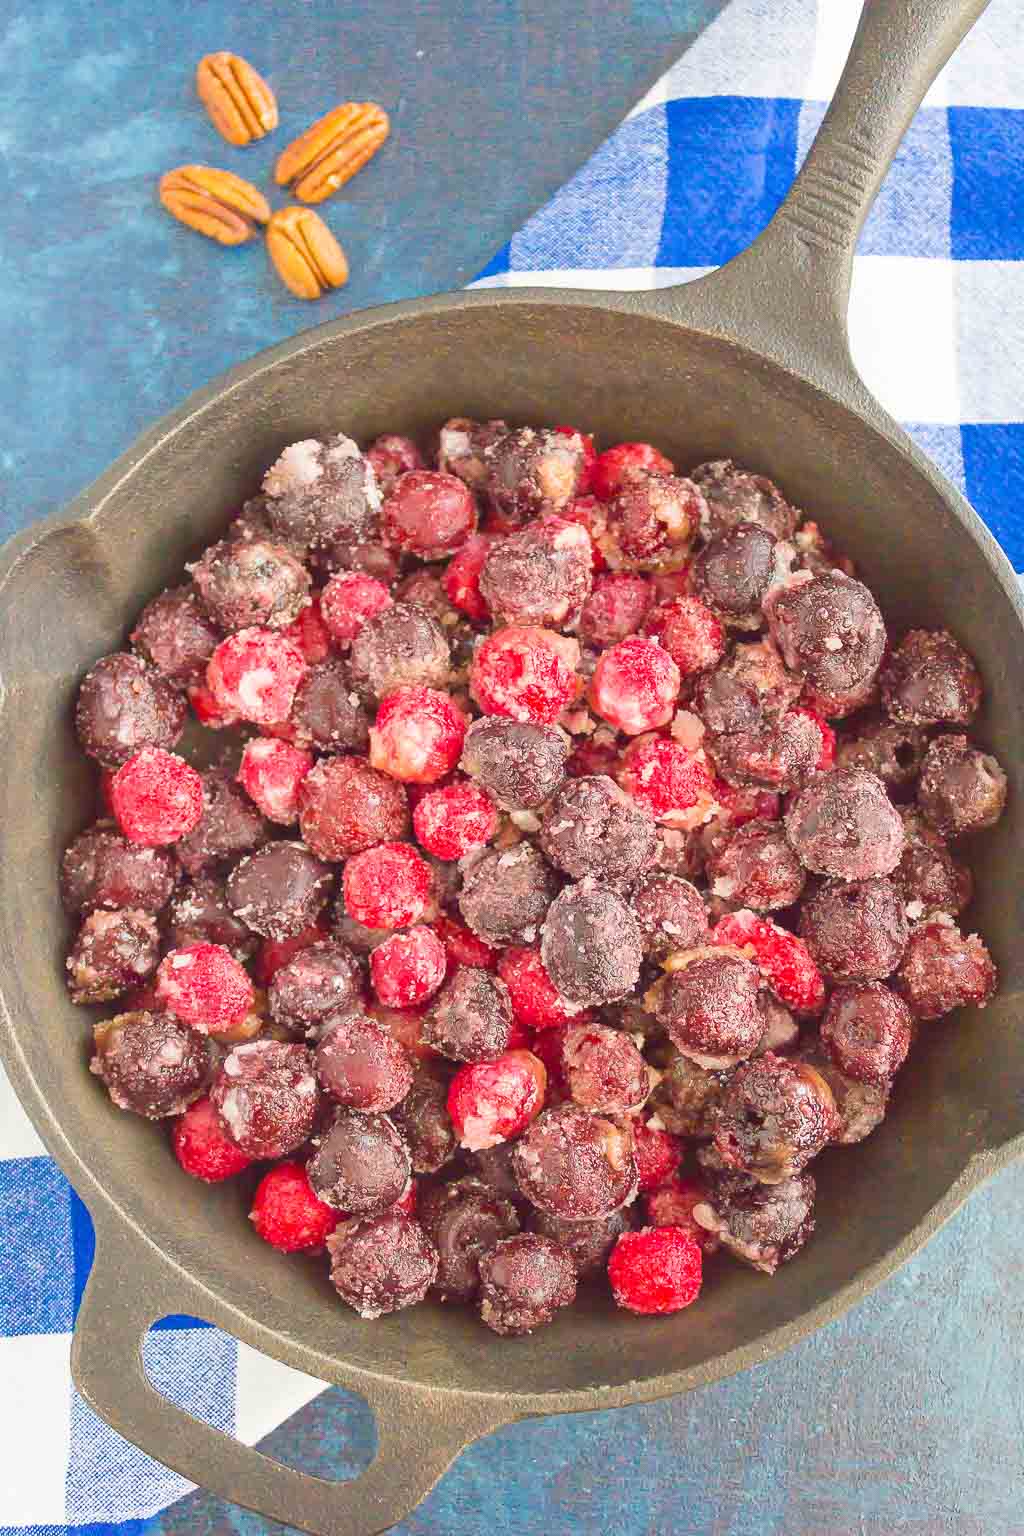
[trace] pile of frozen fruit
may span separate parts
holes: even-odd
[[[682,474],[651,445],[626,442],[598,454],[584,432],[455,419],[441,427],[429,459],[405,436],[382,435],[365,452],[344,435],[287,446],[222,537],[142,611],[124,649],[99,659],[80,684],[75,723],[83,750],[100,765],[102,818],[74,839],[62,861],[63,903],[77,925],[66,968],[72,1000],[122,1010],[96,1024],[92,1067],[117,1107],[169,1123],[172,1149],[185,1173],[212,1183],[254,1171],[251,1219],[259,1236],[285,1252],[327,1250],[338,1295],[368,1319],[435,1297],[471,1303],[497,1334],[528,1333],[574,1300],[578,1282],[605,1270],[616,1302],[635,1313],[672,1313],[697,1298],[704,1260],[720,1248],[770,1275],[814,1230],[812,1161],[827,1145],[859,1142],[879,1124],[912,1043],[952,1009],[989,1000],[997,980],[985,943],[957,923],[973,892],[957,840],[1000,817],[1007,783],[999,764],[965,735],[983,695],[976,664],[945,628],[890,637],[874,597],[846,560],[768,479],[721,460]]]

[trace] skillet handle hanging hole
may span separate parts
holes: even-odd
[[[117,1432],[146,1453],[217,1496],[316,1536],[373,1536],[388,1530],[418,1505],[467,1444],[505,1423],[510,1416],[491,1404],[432,1392],[415,1384],[379,1379],[347,1383],[367,1400],[377,1425],[377,1452],[366,1471],[347,1482],[331,1481],[296,1470],[193,1417],[154,1388],[143,1365],[142,1344],[149,1324],[182,1306],[182,1288],[165,1265],[150,1273],[139,1243],[116,1231],[97,1231],[97,1254],[80,1306],[71,1349],[71,1370],[76,1387],[91,1409]],[[191,1299],[185,1282],[186,1302],[203,1308],[199,1298]]]
[[[847,343],[846,324],[853,256],[859,234],[893,158],[917,110],[941,70],[990,0],[866,0],[841,78],[814,141],[786,197],[761,235],[720,270],[701,280],[639,297],[640,307],[687,324],[723,330],[783,362],[820,376],[854,376]]]

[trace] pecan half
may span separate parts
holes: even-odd
[[[185,225],[224,245],[233,246],[243,243],[254,235],[256,225],[266,223],[270,217],[270,208],[265,198],[251,183],[229,172],[200,165],[185,165],[166,173],[161,179],[159,189],[160,201],[168,212]]]
[[[232,145],[243,146],[263,137],[278,125],[278,110],[275,96],[267,82],[240,56],[223,51],[204,56],[197,66],[196,77],[197,92],[217,130]]]
[[[354,176],[369,160],[389,135],[389,119],[383,109],[373,103],[344,103],[325,115],[282,152],[276,164],[275,179],[280,186],[291,184],[293,192],[304,202],[314,203],[326,199]]]
[[[303,299],[316,299],[329,289],[342,286],[348,279],[348,263],[342,248],[321,218],[310,209],[291,206],[274,212],[267,227],[266,236],[268,254],[280,278],[294,295]]]

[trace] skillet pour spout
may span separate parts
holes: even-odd
[[[77,1386],[97,1413],[154,1456],[222,1496],[319,1536],[364,1536],[387,1529],[417,1504],[467,1442],[517,1417],[641,1403],[709,1383],[770,1357],[863,1297],[926,1241],[983,1179],[1024,1151],[1024,1046],[1017,1025],[1024,974],[1017,855],[1024,829],[1024,615],[1015,575],[980,521],[867,392],[851,365],[844,320],[856,237],[900,139],[930,83],[983,8],[985,0],[868,0],[839,90],[791,194],[757,242],[722,270],[684,288],[632,295],[515,290],[449,295],[372,310],[305,333],[234,369],[151,430],[69,509],[14,540],[0,563],[0,1047],[6,1067],[45,1143],[87,1203],[96,1226],[97,1256],[78,1318],[71,1362]],[[136,610],[209,540],[287,442],[343,430],[360,440],[398,429],[415,436],[450,416],[580,422],[606,440],[651,439],[682,465],[729,455],[772,476],[795,504],[814,511],[855,558],[895,628],[948,622],[979,662],[988,693],[980,732],[1011,776],[1007,817],[971,851],[981,873],[976,921],[991,943],[1004,983],[988,1009],[933,1026],[886,1124],[850,1158],[818,1160],[818,1234],[800,1261],[771,1280],[737,1267],[723,1270],[701,1300],[699,1325],[687,1314],[641,1325],[596,1293],[538,1337],[501,1341],[456,1311],[424,1306],[368,1324],[339,1306],[321,1267],[304,1267],[249,1238],[240,1191],[176,1178],[167,1143],[112,1107],[82,1066],[85,1029],[62,984],[65,935],[52,884],[61,850],[92,813],[92,778],[74,743],[70,708],[79,677],[93,660],[118,646]],[[174,1312],[192,1312],[307,1374],[362,1394],[378,1420],[379,1452],[366,1474],[341,1486],[294,1471],[187,1416],[149,1385],[139,1345],[150,1322]]]

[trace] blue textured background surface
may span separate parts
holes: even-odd
[[[9,533],[79,490],[152,419],[233,361],[321,319],[370,303],[463,284],[581,161],[718,6],[717,0],[518,0],[424,0],[329,5],[118,0],[0,3],[3,104],[0,128],[0,532]],[[776,1362],[684,1399],[644,1408],[515,1426],[470,1449],[416,1514],[398,1528],[408,1536],[565,1536],[571,1532],[670,1536],[1024,1536],[1024,1400],[1021,1223],[1022,1170],[981,1194],[924,1253],[863,1306]],[[226,253],[172,225],[155,204],[155,179],[165,167],[195,159],[228,165],[261,182],[286,136],[343,96],[379,98],[393,113],[395,137],[373,166],[324,211],[351,255],[352,284],[314,309],[291,300],[267,271],[261,247]],[[190,66],[202,52],[223,46],[241,50],[272,78],[282,101],[282,129],[270,143],[239,153],[222,146],[193,100]],[[371,1439],[366,1415],[345,1394],[329,1392],[266,1442],[283,1459],[341,1477],[365,1464]],[[164,1533],[265,1532],[277,1528],[197,1494],[151,1525]],[[6,1206],[3,1237],[17,1244],[17,1209]],[[1006,224],[1007,255],[1020,256],[1021,228]]]

